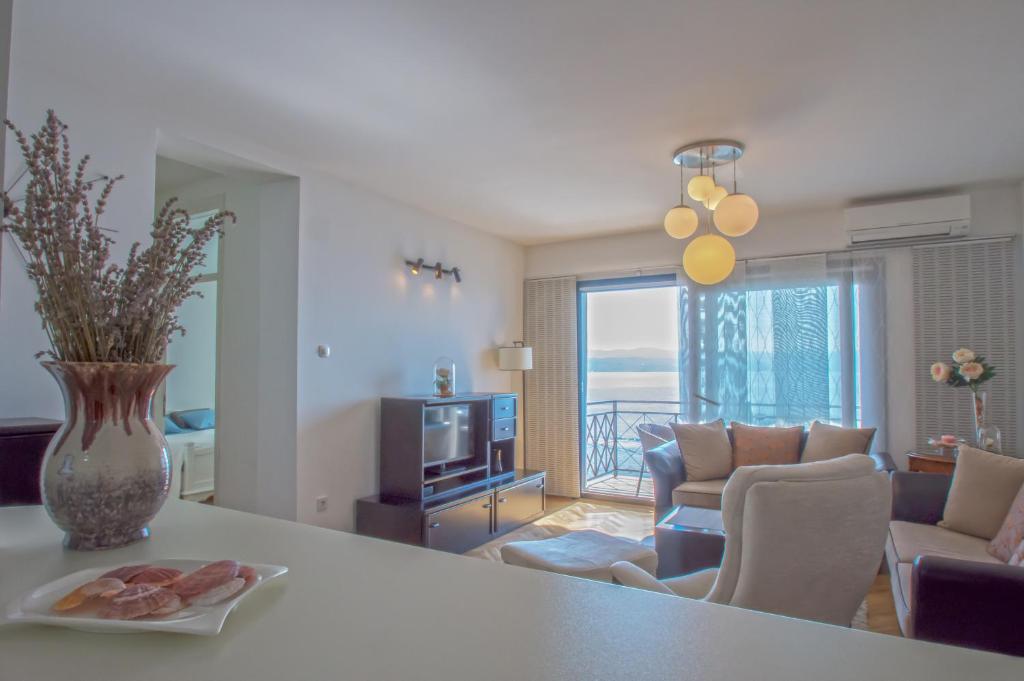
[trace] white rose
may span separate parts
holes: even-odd
[[[976,380],[984,373],[984,369],[983,365],[977,362],[966,362],[959,367],[959,372],[962,377],[970,381]]]
[[[967,348],[961,348],[953,353],[952,358],[955,363],[962,364],[971,362],[976,358],[976,354],[971,350]]]

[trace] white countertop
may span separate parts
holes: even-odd
[[[788,619],[497,564],[188,502],[170,501],[153,524],[153,538],[121,550],[92,553],[67,552],[60,547],[61,535],[40,507],[0,507],[0,602],[5,603],[31,588],[81,568],[167,558],[233,559],[290,566],[290,574],[250,595],[229,618],[220,636],[208,638],[166,634],[105,635],[23,624],[0,626],[0,680],[174,680],[298,681],[328,679],[475,681],[557,679],[791,681],[806,679],[932,681],[1024,678],[1024,660]]]

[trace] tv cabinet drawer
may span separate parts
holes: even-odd
[[[493,399],[493,411],[492,418],[496,420],[500,419],[513,418],[517,415],[517,401],[515,397],[497,397]]]
[[[424,514],[423,534],[425,547],[456,553],[462,553],[489,540],[491,533],[494,496],[490,491],[446,508]]]
[[[528,480],[506,488],[499,488],[495,493],[495,526],[497,534],[503,534],[533,520],[542,514],[545,508],[544,492],[545,480],[542,476],[531,480]]]
[[[497,419],[493,421],[492,430],[492,440],[505,440],[514,438],[516,434],[516,418],[508,418],[506,419]]]

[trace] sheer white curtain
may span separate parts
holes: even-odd
[[[881,449],[886,443],[885,423],[886,405],[884,358],[885,320],[884,263],[880,258],[854,254],[821,255],[740,262],[730,279],[713,287],[696,286],[683,279],[680,284],[681,355],[680,380],[684,416],[692,422],[720,418],[758,425],[804,424],[817,420],[850,426],[865,424],[880,429],[874,443]],[[871,358],[866,367],[863,358]]]

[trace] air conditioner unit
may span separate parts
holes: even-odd
[[[848,208],[844,213],[849,246],[900,241],[927,241],[941,239],[966,237],[970,232],[970,196],[965,194],[917,200],[905,201]]]

